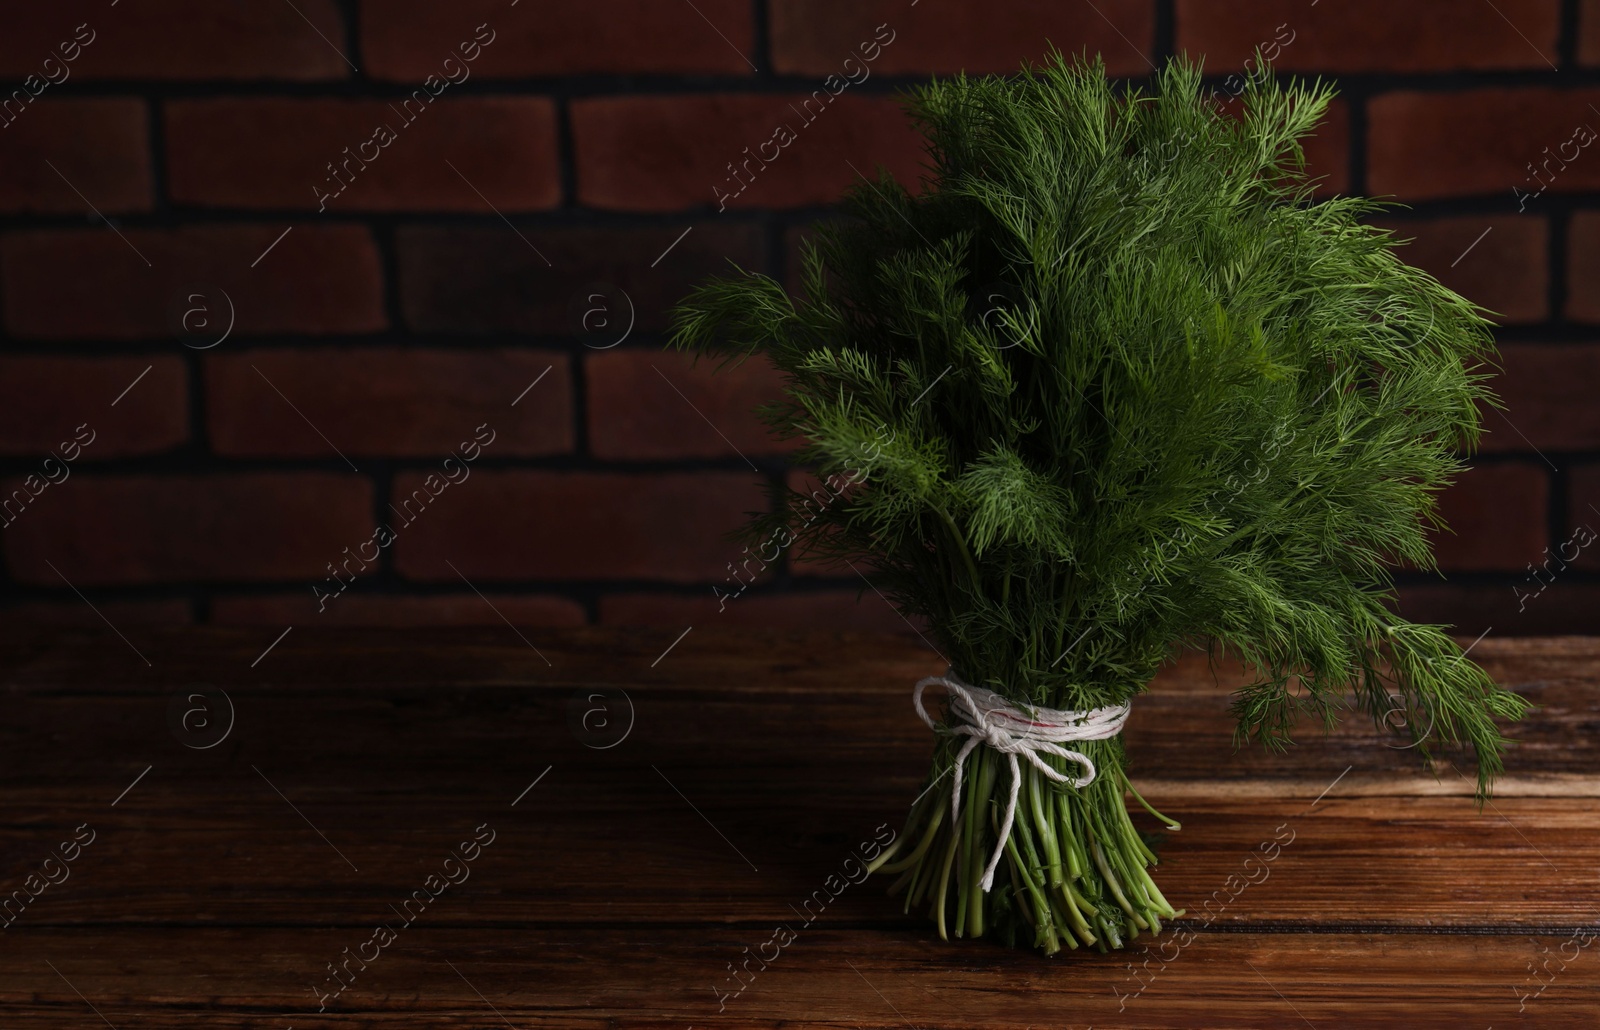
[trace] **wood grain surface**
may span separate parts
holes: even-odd
[[[1600,640],[1484,638],[1472,657],[1540,707],[1520,726],[1493,803],[1476,807],[1469,772],[1442,759],[1430,767],[1358,712],[1327,735],[1310,726],[1285,754],[1235,748],[1226,704],[1239,672],[1186,656],[1136,704],[1127,735],[1135,782],[1184,829],[1162,836],[1157,881],[1187,916],[1161,937],[1109,955],[1073,951],[1051,959],[980,940],[945,941],[886,897],[880,877],[850,885],[808,921],[801,908],[880,826],[897,830],[927,771],[931,737],[909,709],[910,685],[943,666],[930,650],[899,639],[851,634],[775,635],[697,628],[674,644],[672,631],[318,631],[300,626],[270,648],[277,632],[81,630],[0,635],[0,784],[0,1027],[232,1028],[743,1027],[1528,1027],[1600,1025],[1600,763],[1596,763]],[[1265,866],[1244,860],[1272,840],[1282,847]],[[780,923],[794,934],[774,958],[770,943]]]

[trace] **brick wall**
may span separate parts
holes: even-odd
[[[1485,451],[1444,501],[1455,532],[1438,544],[1447,577],[1405,576],[1407,614],[1505,633],[1600,631],[1600,564],[1569,541],[1600,521],[1600,152],[1585,149],[1590,125],[1600,130],[1600,0],[1271,2],[1264,0],[584,0],[296,0],[68,1],[11,6],[0,42],[0,273],[0,473],[7,494],[34,474],[37,497],[5,515],[2,588],[9,620],[94,622],[149,624],[455,623],[856,626],[903,629],[902,621],[858,579],[783,562],[724,612],[709,593],[738,551],[723,538],[791,469],[749,411],[776,386],[758,364],[715,377],[659,349],[665,308],[691,283],[728,262],[787,276],[797,239],[857,173],[879,163],[912,176],[919,151],[892,94],[929,73],[1005,71],[1055,45],[1102,52],[1114,73],[1135,78],[1178,49],[1202,55],[1219,83],[1265,45],[1280,70],[1336,77],[1342,96],[1309,152],[1329,191],[1389,193],[1412,206],[1385,219],[1414,239],[1407,257],[1499,315],[1505,363]],[[728,168],[801,111],[826,76],[866,71],[743,189]]]

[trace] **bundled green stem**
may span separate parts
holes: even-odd
[[[905,911],[924,907],[943,936],[992,936],[1010,945],[1026,941],[1052,955],[1064,947],[1119,948],[1142,933],[1158,933],[1164,921],[1178,915],[1146,871],[1158,861],[1132,823],[1123,799],[1130,786],[1125,776],[1120,739],[1078,745],[1100,771],[1094,782],[1081,789],[1059,786],[1027,763],[1020,763],[1021,789],[1015,821],[991,892],[981,890],[980,879],[998,839],[1001,812],[1009,796],[1011,770],[1003,755],[988,748],[977,748],[967,760],[960,822],[951,820],[952,765],[960,738],[941,737],[930,783],[912,809],[895,850],[878,857],[871,871],[898,875],[889,892],[905,897]],[[1052,767],[1064,773],[1063,759],[1043,756]]]

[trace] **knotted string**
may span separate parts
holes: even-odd
[[[917,713],[931,730],[939,728],[922,704],[923,690],[937,684],[946,688],[954,724],[948,727],[951,733],[968,737],[955,759],[952,799],[952,820],[960,820],[964,761],[981,742],[1007,756],[1011,773],[1010,793],[996,846],[981,882],[982,891],[988,892],[1014,823],[1020,785],[1019,753],[1050,779],[1079,789],[1091,784],[1097,773],[1090,757],[1059,745],[1069,742],[1109,739],[1121,732],[1131,710],[1131,703],[1103,707],[1084,712],[1017,705],[993,691],[966,683],[949,670],[942,676],[931,676],[917,682],[912,700]],[[1075,777],[1055,769],[1037,755],[1041,750],[1079,764],[1083,774]]]

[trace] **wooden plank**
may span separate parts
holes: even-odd
[[[670,656],[673,665],[649,669],[647,661],[671,634],[640,648],[626,636],[611,650],[579,631],[567,643],[545,641],[560,675],[545,668],[521,642],[482,644],[484,631],[422,635],[412,648],[376,645],[339,647],[348,634],[307,633],[275,661],[293,657],[298,666],[268,674],[247,664],[264,637],[217,630],[194,634],[187,648],[161,637],[160,674],[144,670],[131,655],[85,645],[85,635],[58,635],[52,647],[11,648],[22,657],[4,663],[0,685],[17,714],[0,729],[8,776],[38,775],[42,783],[110,775],[61,751],[34,727],[69,727],[82,734],[82,751],[129,756],[123,767],[138,771],[138,745],[163,742],[163,721],[130,707],[201,682],[225,689],[241,710],[240,734],[222,752],[236,755],[252,726],[289,754],[313,755],[340,777],[370,760],[345,746],[352,730],[413,735],[396,743],[423,762],[446,753],[419,740],[437,719],[485,744],[527,742],[555,756],[586,753],[565,729],[572,705],[592,690],[625,689],[635,707],[635,730],[617,760],[648,759],[651,747],[686,744],[720,764],[727,758],[824,750],[830,760],[812,763],[824,772],[838,760],[855,769],[876,762],[911,783],[923,774],[930,735],[909,711],[909,685],[939,664],[911,645],[890,639],[839,635],[806,638],[706,632],[697,651],[686,639]],[[1236,751],[1224,696],[1239,674],[1225,672],[1219,685],[1195,655],[1168,671],[1136,706],[1127,735],[1136,775],[1145,781],[1242,781],[1266,779],[1309,790],[1324,771],[1354,765],[1357,779],[1381,774],[1408,776],[1403,793],[1412,793],[1426,773],[1417,755],[1355,713],[1326,737],[1307,728],[1299,745],[1280,755],[1253,746]],[[1526,793],[1541,779],[1557,794],[1573,795],[1600,766],[1600,736],[1589,731],[1598,708],[1596,643],[1585,641],[1485,641],[1475,650],[1506,684],[1531,698],[1541,707],[1514,731],[1520,742],[1510,755],[1507,791]],[[123,701],[131,705],[85,720],[83,698],[100,707]],[[1446,771],[1437,790],[1471,791]],[[320,718],[305,719],[305,706],[316,702]]]
[[[882,673],[870,690],[843,690],[833,670],[802,691],[788,679],[818,676],[817,649],[804,640],[728,638],[728,666],[701,659],[708,683],[667,680],[635,691],[634,729],[618,747],[595,751],[573,735],[568,706],[589,687],[503,683],[504,665],[524,661],[519,640],[486,647],[473,632],[462,649],[464,672],[433,685],[419,684],[407,648],[340,649],[312,639],[319,680],[260,684],[214,676],[235,700],[237,729],[216,749],[184,748],[167,728],[169,682],[64,685],[74,666],[58,650],[37,653],[10,697],[9,744],[0,755],[0,786],[11,800],[0,819],[1,888],[11,890],[70,828],[86,820],[103,835],[70,882],[50,891],[26,915],[31,926],[122,922],[356,923],[417,887],[429,864],[483,820],[505,836],[478,876],[497,906],[463,911],[459,920],[581,923],[596,911],[633,922],[738,921],[783,916],[783,898],[828,872],[850,845],[884,822],[896,830],[926,771],[930,735],[905,712],[904,676]],[[1493,807],[1478,813],[1466,796],[1471,784],[1446,770],[1429,797],[1413,756],[1354,724],[1278,756],[1252,750],[1231,758],[1231,727],[1215,686],[1200,690],[1203,666],[1191,660],[1141,703],[1129,741],[1146,795],[1186,827],[1165,839],[1160,881],[1175,904],[1196,909],[1286,820],[1299,836],[1264,884],[1217,918],[1226,925],[1334,922],[1349,926],[1549,926],[1587,921],[1585,873],[1600,864],[1600,830],[1593,823],[1594,777],[1524,770],[1507,779]],[[1546,703],[1520,730],[1525,737],[1587,741],[1593,691],[1586,698],[1587,641],[1556,648],[1537,642],[1526,688]],[[844,641],[843,662],[869,650],[880,669],[926,661],[905,643]],[[214,672],[249,668],[235,634],[198,634],[191,655],[225,640],[204,662]],[[622,658],[579,640],[552,654],[614,677]],[[909,923],[872,886],[857,918],[891,926]],[[549,766],[551,771],[515,809],[510,804]],[[155,767],[114,807],[110,804],[149,764]],[[1526,755],[1563,766],[1552,746]],[[626,870],[626,876],[597,883],[593,870]],[[743,692],[730,699],[719,688],[731,675]],[[774,891],[750,863],[786,886]]]
[[[1233,748],[1225,698],[1239,671],[1212,673],[1198,655],[1178,663],[1136,707],[1128,744],[1146,795],[1186,825],[1161,841],[1163,889],[1191,914],[1151,949],[1045,958],[979,941],[939,942],[919,919],[903,917],[877,880],[851,887],[721,1014],[712,987],[795,910],[878,824],[898,824],[927,770],[930,735],[909,713],[909,685],[941,664],[913,643],[846,634],[800,637],[696,630],[652,667],[676,634],[579,631],[536,635],[549,665],[508,631],[328,633],[299,628],[252,668],[274,633],[203,631],[139,634],[150,668],[107,632],[0,636],[0,682],[9,710],[0,731],[0,898],[83,822],[97,838],[0,936],[0,1005],[6,1028],[96,1024],[85,997],[118,1027],[481,1027],[502,1024],[545,1027],[1038,1026],[1402,1026],[1579,1025],[1600,1005],[1600,963],[1577,930],[1600,926],[1591,872],[1600,862],[1594,721],[1600,641],[1484,639],[1473,652],[1502,681],[1537,701],[1492,807],[1476,811],[1469,782],[1446,762],[1429,771],[1360,718],[1278,755]],[[324,1014],[308,1001],[328,962],[359,944],[482,823],[497,834],[462,883],[452,887]],[[196,682],[226,689],[235,706],[235,727],[217,747],[196,751],[169,727],[168,699]],[[633,728],[617,746],[597,751],[575,720],[591,690],[628,690]],[[1244,859],[1289,830],[1294,838],[1265,866]]]
[[[981,942],[942,943],[927,933],[833,928],[828,913],[782,948],[767,946],[768,967],[752,959],[748,980],[732,982],[728,968],[773,939],[767,924],[720,928],[440,929],[417,922],[363,967],[352,961],[346,988],[319,1014],[317,993],[332,990],[327,964],[368,941],[371,929],[174,929],[141,931],[138,949],[119,931],[28,931],[8,939],[0,974],[0,1009],[15,1030],[98,1025],[90,1003],[116,1028],[284,1029],[288,1027],[448,1027],[635,1028],[985,1028],[1381,1026],[1472,1028],[1519,1025],[1586,1025],[1600,1004],[1600,959],[1581,937],[1438,934],[1198,934],[1162,966],[1130,966],[1127,956],[1076,952],[1050,959]],[[1528,970],[1542,962],[1551,971],[1536,979]]]
[[[442,800],[356,792],[341,802],[307,801],[281,773],[274,780],[329,841],[249,772],[205,785],[152,776],[116,808],[80,808],[62,819],[47,801],[23,816],[35,824],[0,834],[6,865],[0,891],[16,890],[78,822],[89,822],[97,835],[64,882],[49,888],[24,913],[26,926],[180,923],[353,926],[400,903],[482,822],[499,835],[454,894],[483,901],[449,909],[455,923],[581,924],[593,918],[643,923],[763,921],[787,916],[789,899],[806,894],[882,822],[898,829],[899,807],[838,795],[834,807],[719,795],[715,785],[683,775],[675,779],[705,818],[658,780],[602,784],[556,769],[514,810],[508,802],[519,788]],[[1549,927],[1596,921],[1592,872],[1600,862],[1600,831],[1591,802],[1538,798],[1503,799],[1482,815],[1464,798],[1346,798],[1334,794],[1308,813],[1305,799],[1224,801],[1175,806],[1186,827],[1164,838],[1157,880],[1173,903],[1195,914],[1236,875],[1261,881],[1236,898],[1223,894],[1217,925],[1332,924],[1348,927]],[[849,918],[871,925],[913,926],[874,878],[853,893]],[[1293,836],[1269,866],[1245,861],[1264,845]]]

